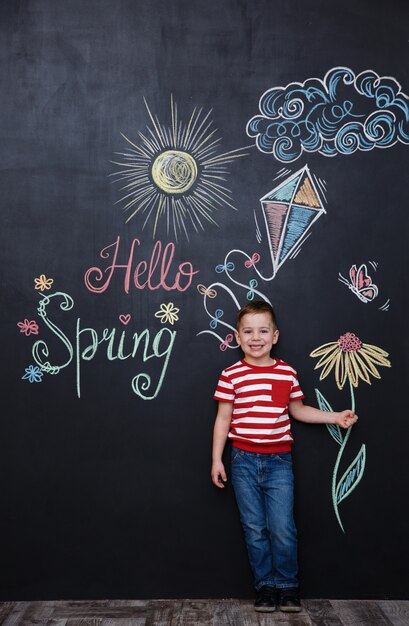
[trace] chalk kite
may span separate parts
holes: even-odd
[[[270,250],[275,275],[277,271],[289,256],[296,252],[302,244],[314,222],[324,213],[326,213],[307,166],[306,166],[285,180],[263,197],[260,200],[267,230]]]

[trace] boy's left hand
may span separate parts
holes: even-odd
[[[358,416],[351,410],[345,410],[343,411],[338,413],[338,415],[335,423],[341,427],[346,429],[353,425],[358,419]]]

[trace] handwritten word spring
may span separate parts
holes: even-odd
[[[52,310],[59,304],[59,308],[66,313],[74,309],[74,300],[67,293],[57,292],[46,296],[45,294],[39,304],[38,313],[53,336],[51,343],[54,349],[58,363],[50,363],[52,350],[49,344],[42,340],[36,341],[32,349],[32,356],[42,372],[56,375],[71,364],[75,364],[77,397],[81,398],[82,374],[83,363],[92,361],[100,352],[109,361],[134,359],[138,356],[143,364],[151,360],[162,360],[161,367],[156,385],[153,382],[150,374],[146,372],[137,373],[131,380],[131,386],[134,393],[144,400],[151,400],[156,398],[161,388],[165,377],[176,336],[176,331],[163,327],[152,338],[149,329],[131,334],[125,330],[119,331],[115,328],[105,328],[100,333],[92,327],[84,327],[79,316],[76,320],[74,337],[70,340],[66,333],[54,323],[48,314],[48,307]],[[60,356],[65,353],[65,357]]]

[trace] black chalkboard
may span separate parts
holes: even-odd
[[[1,599],[219,597],[251,597],[252,582],[232,490],[217,491],[210,482],[211,439],[216,406],[212,396],[221,369],[240,358],[232,332],[237,307],[253,299],[268,299],[276,308],[281,334],[276,354],[295,366],[308,404],[341,410],[354,402],[360,420],[349,433],[294,422],[297,524],[299,529],[301,589],[303,597],[407,598],[407,559],[408,422],[403,403],[407,370],[407,232],[409,131],[408,8],[406,2],[244,0],[100,0],[96,1],[6,0],[0,4],[1,87],[2,318],[1,517]],[[326,353],[333,368],[321,364]]]

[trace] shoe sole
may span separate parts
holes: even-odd
[[[280,607],[280,611],[282,612],[295,613],[300,612],[302,611],[302,607]]]
[[[255,607],[255,611],[258,612],[262,612],[271,613],[276,611],[276,607]]]

